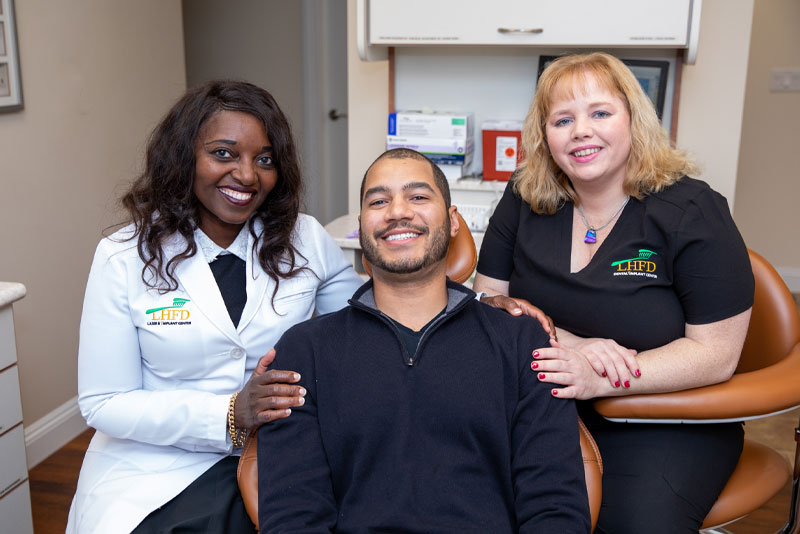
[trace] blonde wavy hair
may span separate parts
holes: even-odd
[[[592,74],[599,84],[616,93],[626,103],[630,116],[631,146],[623,187],[626,193],[638,199],[648,194],[660,191],[679,180],[683,175],[696,173],[697,169],[686,154],[673,147],[665,131],[661,126],[651,102],[630,70],[623,62],[611,55],[600,52],[565,56],[558,59],[546,68],[539,79],[536,92],[523,126],[522,141],[525,156],[515,176],[514,189],[532,208],[535,213],[552,214],[568,200],[578,204],[579,200],[568,177],[555,162],[547,144],[545,128],[552,100],[564,96],[570,98],[586,84],[586,76]]]

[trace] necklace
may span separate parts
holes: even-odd
[[[596,233],[597,232],[604,229],[617,217],[624,208],[630,199],[628,194],[621,205],[606,223],[598,227],[594,227],[590,225],[583,211],[579,205],[575,205],[587,229],[586,236],[585,234],[584,242],[588,244],[593,244],[597,242]]]

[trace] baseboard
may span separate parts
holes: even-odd
[[[88,428],[79,410],[76,396],[33,423],[25,427],[24,431],[28,470],[31,469]]]
[[[800,294],[800,268],[794,267],[776,267],[777,271],[789,288],[792,293]]]

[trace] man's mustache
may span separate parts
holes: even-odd
[[[419,226],[403,221],[399,221],[389,225],[384,229],[376,231],[373,235],[375,239],[379,239],[389,232],[399,228],[405,228],[413,230],[417,232],[421,235],[424,235],[429,233],[428,227]]]

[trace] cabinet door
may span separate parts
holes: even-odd
[[[675,48],[687,46],[692,0],[608,0],[599,2],[595,0],[450,0],[369,0],[369,43],[373,45],[491,45],[589,47],[662,47]]]
[[[28,474],[26,460],[23,426],[20,425],[0,436],[0,475],[0,500],[16,486],[28,478]]]
[[[22,421],[22,415],[18,377],[18,367],[15,365],[0,373],[0,434],[5,432]]]
[[[12,306],[8,305],[0,308],[0,369],[6,368],[17,361],[14,330]]]
[[[0,499],[0,528],[0,533],[27,534],[33,534],[32,514],[29,493],[29,484],[26,482],[1,498]]]

